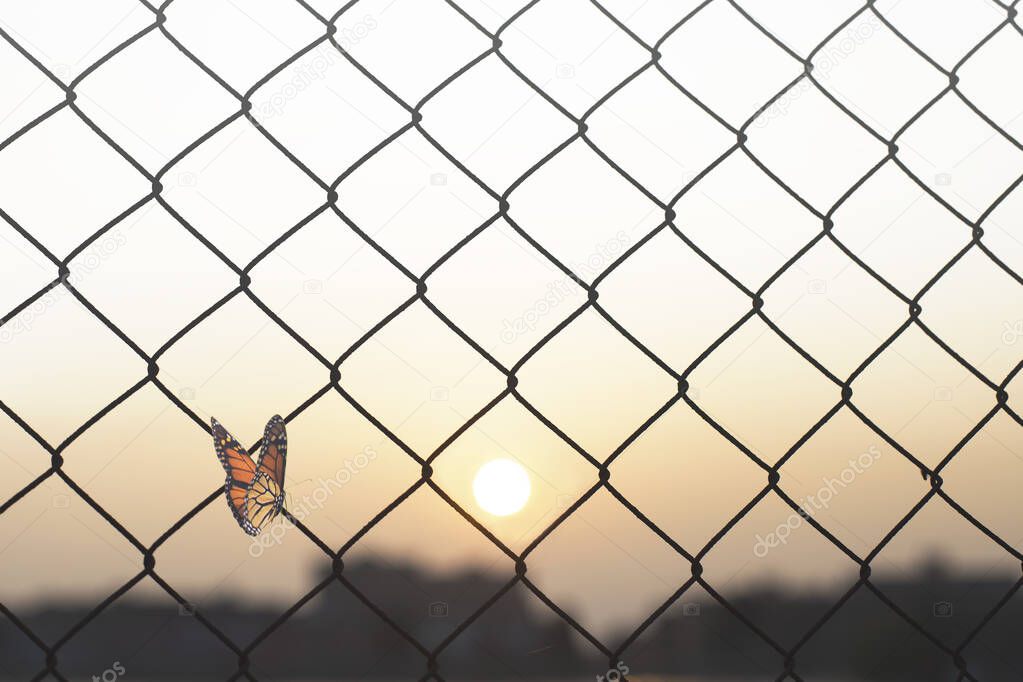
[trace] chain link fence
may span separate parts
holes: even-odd
[[[62,468],[64,451],[108,413],[146,385],[153,385],[202,430],[209,425],[160,380],[160,358],[199,324],[236,297],[247,297],[323,367],[324,386],[285,417],[289,422],[330,391],[338,394],[404,450],[423,469],[420,479],[342,547],[331,547],[297,519],[289,518],[333,567],[333,573],[251,641],[233,641],[197,608],[193,616],[237,656],[237,670],[230,679],[258,680],[259,672],[250,666],[250,654],[306,603],[336,580],[422,654],[422,680],[444,680],[444,652],[482,615],[517,584],[525,587],[599,651],[615,671],[636,640],[695,585],[701,587],[784,660],[776,680],[800,680],[800,650],[859,592],[868,591],[933,644],[933,655],[953,662],[961,680],[978,680],[963,651],[1023,586],[1023,577],[962,641],[944,641],[895,603],[871,579],[872,561],[926,504],[946,504],[1023,564],[1023,554],[973,516],[944,490],[942,472],[981,429],[1000,413],[1023,426],[1023,419],[1010,404],[1008,388],[1023,368],[1022,362],[1005,376],[987,376],[935,333],[921,318],[927,292],[968,254],[979,254],[1022,286],[1023,280],[984,242],[987,218],[1023,183],[1023,175],[999,192],[996,200],[973,220],[937,192],[900,157],[900,140],[924,115],[946,97],[958,99],[1018,150],[1023,146],[959,89],[959,71],[989,42],[1004,31],[1023,35],[1018,18],[1018,2],[998,2],[1005,18],[949,70],[911,41],[871,0],[859,7],[807,54],[799,54],[759,22],[740,0],[705,0],[654,42],[645,41],[619,16],[597,0],[589,2],[649,57],[647,61],[576,116],[502,53],[503,38],[522,17],[546,0],[527,2],[494,32],[453,0],[445,2],[488,41],[491,46],[446,77],[419,101],[406,101],[352,55],[338,39],[338,21],[359,8],[360,0],[353,0],[328,17],[304,0],[293,0],[324,28],[322,34],[243,92],[234,88],[166,27],[168,16],[175,11],[175,0],[158,5],[139,0],[152,15],[151,23],[67,81],[49,69],[18,36],[0,28],[0,37],[65,93],[67,97],[0,143],[0,153],[60,111],[69,110],[152,184],[152,191],[67,254],[54,253],[0,206],[0,215],[53,264],[53,281],[1,317],[6,325],[48,293],[63,290],[73,296],[148,366],[148,374],[84,423],[61,443],[50,443],[0,397],[0,409],[52,456],[51,468],[0,506],[3,514],[48,479],[59,477],[143,556],[143,570],[100,603],[61,638],[45,642],[11,609],[0,603],[0,611],[39,647],[41,666],[35,678],[67,679],[61,670],[61,649],[96,617],[141,581],[153,581],[185,608],[193,608],[159,573],[159,549],[208,505],[221,503],[221,484],[152,544],[142,543]],[[249,263],[235,263],[203,234],[202,226],[188,223],[163,194],[168,171],[226,126],[243,118],[323,190],[323,205],[315,212],[331,211],[416,285],[416,294],[384,318],[339,358],[325,357],[252,292],[250,274],[257,265],[309,222],[312,216],[295,225]],[[354,544],[416,490],[429,488],[515,563],[515,576],[436,647],[425,646],[346,579],[345,556]],[[579,623],[532,582],[528,570],[532,552],[594,494],[604,489],[691,565],[691,577],[614,649]],[[344,361],[409,306],[421,301],[449,328],[507,378],[507,388],[433,453],[414,452],[345,390]],[[111,232],[131,211],[156,201],[238,277],[238,287],[177,332],[156,353],[148,354],[78,290],[70,279],[72,259]],[[593,466],[593,486],[521,552],[514,552],[432,479],[433,465],[453,440],[505,400],[518,402]],[[860,568],[858,581],[792,647],[783,646],[704,580],[702,560],[762,499],[776,495]],[[518,392],[516,374],[530,359],[585,311],[595,311],[677,383],[678,392],[605,460],[593,456]],[[612,465],[618,456],[668,410],[682,402],[763,470],[764,488],[703,547],[686,549],[643,514],[641,501],[629,500],[615,487]],[[499,209],[418,277],[344,214],[338,203],[339,185],[359,167],[412,129],[416,131],[499,205]],[[523,239],[587,292],[588,300],[551,331],[516,363],[507,367],[456,324],[430,299],[430,277],[460,250],[501,219],[507,222]],[[161,35],[236,100],[238,110],[190,144],[156,173],[149,172],[76,104],[76,88],[149,33]],[[844,408],[919,469],[931,486],[909,513],[866,555],[857,554],[787,495],[782,486],[782,466]],[[758,318],[834,386],[836,404],[777,461],[764,461],[704,410],[690,392],[690,376],[705,358],[727,341],[746,322]],[[612,261],[588,284],[509,215],[519,186],[576,141],[584,143],[664,214],[659,226]],[[380,139],[372,151],[335,178],[321,178],[264,127],[253,111],[253,94],[301,57],[316,49],[331,49],[371,80],[377,88],[407,113],[407,123]],[[673,234],[727,279],[749,300],[749,310],[687,367],[678,369],[659,357],[600,305],[600,283],[658,234]],[[422,112],[424,105],[490,55],[499,59],[513,74],[575,126],[576,130],[507,187],[490,187],[475,174],[470,162],[458,159],[433,137]],[[770,287],[815,245],[828,241],[906,306],[905,322],[847,377],[834,374],[764,312],[764,297]],[[747,287],[691,240],[676,206],[704,177],[733,155],[745,155],[819,221],[819,232],[756,291]],[[855,380],[908,329],[920,330],[990,391],[991,408],[960,443],[931,468],[856,406]],[[614,95],[648,71],[657,73],[734,136],[732,147],[682,185],[670,201],[662,201],[608,155],[588,135],[588,121]],[[892,163],[959,221],[972,238],[919,292],[903,292],[855,254],[833,231],[835,212],[883,167]],[[743,124],[735,127],[695,95],[661,64],[661,46],[711,5],[724,3],[740,13],[748,24],[805,67],[803,72],[767,101]],[[815,88],[888,151],[833,204],[820,207],[793,189],[746,145],[760,116],[781,105],[795,88]],[[948,85],[890,137],[882,134],[834,95],[815,73],[813,60],[835,36],[864,16],[881,23],[946,79]]]

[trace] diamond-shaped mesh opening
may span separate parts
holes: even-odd
[[[253,680],[261,674],[470,680],[492,675],[751,675],[759,679],[1011,679],[1020,675],[1000,623],[1019,620],[1020,526],[1006,511],[1018,479],[1023,329],[1018,228],[1023,146],[1011,64],[1020,52],[1019,0],[830,2],[576,0],[299,3],[54,2],[0,16],[0,60],[6,88],[0,108],[0,305],[0,457],[5,469],[0,516],[0,675],[41,680],[171,673],[152,662],[210,655],[218,664],[175,672]],[[295,446],[367,463],[335,507],[315,500],[331,471],[297,465],[289,513],[259,545],[236,533],[216,491],[180,479],[176,463],[204,448],[147,425],[135,439],[121,421],[194,424],[197,444],[214,410],[242,433],[258,433],[258,414],[277,409],[294,425]],[[492,442],[511,439],[541,490],[527,524],[502,526],[474,510],[466,474]],[[964,553],[1005,578],[979,579],[968,599],[937,570],[910,572],[922,543],[960,527]],[[770,572],[762,558],[797,574],[813,561],[831,567],[838,583],[796,600],[775,594],[736,595],[731,578]],[[582,584],[622,604],[622,570],[641,556],[654,583],[637,618],[619,618],[595,596],[570,604]],[[490,560],[471,576],[437,576],[417,592],[405,559],[450,571],[474,546]],[[53,595],[86,584],[103,597],[27,617],[24,592]],[[524,303],[499,288],[525,271],[501,247],[537,266]],[[859,514],[872,479],[885,479],[886,513]],[[108,501],[120,485],[169,486],[169,493]],[[104,638],[120,617],[137,637],[113,651]],[[679,462],[652,470],[643,460],[665,447]],[[989,495],[972,494],[970,464],[985,472]],[[686,486],[729,487],[729,496],[686,495]],[[198,296],[180,297],[181,280],[203,274]],[[160,595],[160,606],[130,607],[135,592]],[[521,640],[501,635],[514,622],[537,628]],[[131,314],[138,303],[161,312],[156,323]],[[552,458],[572,459],[571,473],[547,471]],[[243,604],[274,583],[276,601]],[[719,478],[696,476],[720,456]],[[202,551],[207,571],[197,580],[193,563]],[[601,539],[580,553],[577,534]],[[317,559],[311,575],[297,548]]]

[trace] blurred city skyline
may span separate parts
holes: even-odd
[[[58,655],[58,668],[64,675],[85,676],[114,667],[136,679],[214,679],[229,676],[237,667],[236,655],[196,622],[201,617],[233,641],[246,642],[267,637],[251,658],[251,666],[274,679],[414,679],[427,667],[425,651],[436,653],[440,673],[447,679],[580,679],[604,673],[608,660],[521,584],[510,585],[506,578],[467,571],[440,577],[407,564],[390,565],[372,561],[347,564],[342,574],[353,593],[334,580],[328,568],[315,571],[323,590],[271,632],[263,632],[280,618],[280,610],[264,603],[220,597],[206,603],[180,605],[167,597],[146,599],[133,590],[98,616]],[[1013,586],[1013,581],[982,574],[954,573],[934,561],[906,579],[880,579],[853,592],[779,589],[778,585],[747,589],[728,598],[727,608],[696,584],[658,620],[638,633],[640,623],[623,623],[600,640],[612,649],[635,637],[635,642],[611,670],[638,680],[750,680],[773,676],[786,665],[775,645],[787,649],[801,641],[794,670],[800,675],[835,680],[872,679],[929,682],[956,671],[937,646],[913,628],[920,624],[944,643],[957,643],[989,616]],[[1017,596],[999,609],[982,635],[965,646],[973,673],[983,679],[1008,679],[1018,674],[1023,663],[1015,646],[1017,622],[1023,608]],[[92,609],[91,603],[46,602],[23,614],[24,622],[43,637],[57,637]],[[39,668],[42,658],[10,624],[0,624],[0,677],[27,677]],[[847,600],[839,617],[821,620],[842,598]],[[374,614],[364,600],[388,614],[389,623]],[[478,608],[498,595],[489,610],[477,616]],[[754,628],[767,629],[769,640],[759,637]],[[469,622],[456,640],[448,637]]]

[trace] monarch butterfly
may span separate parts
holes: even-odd
[[[248,453],[237,441],[214,417],[211,421],[211,431],[217,456],[226,471],[225,492],[228,504],[237,522],[247,534],[255,536],[279,514],[284,504],[283,486],[284,482],[287,445],[285,422],[278,414],[267,422],[258,459],[255,463]]]

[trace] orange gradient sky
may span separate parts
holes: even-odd
[[[215,414],[243,444],[257,441],[268,416],[298,412],[289,422],[288,506],[331,547],[339,548],[421,478],[422,466],[404,450],[434,459],[432,482],[514,552],[520,552],[598,482],[598,471],[578,450],[611,463],[610,485],[689,552],[698,554],[769,482],[755,458],[772,466],[841,401],[841,390],[751,312],[751,295],[770,279],[761,313],[843,382],[910,318],[908,306],[825,237],[775,280],[775,272],[821,233],[828,213],[836,239],[901,293],[912,298],[973,239],[970,226],[1023,171],[1023,152],[949,94],[900,138],[899,164],[890,159],[848,199],[840,198],[889,152],[814,87],[797,87],[747,128],[749,153],[735,149],[736,135],[649,68],[589,116],[587,138],[654,197],[639,191],[580,139],[513,188],[503,217],[497,200],[413,128],[360,165],[359,159],[409,120],[407,112],[329,48],[313,50],[258,89],[251,100],[263,126],[327,185],[343,174],[334,212],[324,190],[242,117],[172,164],[181,149],[238,110],[236,100],[154,31],[77,86],[80,108],[152,174],[163,169],[163,205],[145,202],[70,262],[74,288],[150,355],[209,307],[238,288],[239,276],[182,226],[175,213],[242,269],[299,221],[309,221],[252,268],[249,291],[331,364],[341,356],[340,392],[329,388],[330,371],[241,292],[159,355],[159,381],[205,424]],[[62,451],[65,472],[147,547],[223,482],[208,434],[150,383],[138,389]],[[54,447],[147,375],[147,364],[62,287],[0,327],[0,399]],[[529,578],[586,626],[605,632],[645,618],[690,576],[690,565],[603,488],[528,555]],[[0,151],[0,208],[60,259],[152,187],[66,107]],[[16,607],[110,593],[142,569],[141,554],[55,475],[0,515],[0,601]],[[916,467],[844,406],[781,469],[780,488],[796,502],[833,490],[814,518],[859,556],[866,556],[931,489]],[[491,55],[422,106],[422,129],[498,196],[578,128]],[[854,406],[928,467],[937,466],[997,405],[995,393],[912,324],[852,382]],[[156,571],[192,603],[230,596],[292,603],[307,592],[326,563],[320,549],[292,527],[267,546],[254,546],[218,498],[157,550]],[[804,67],[720,1],[663,47],[662,66],[737,129]],[[506,36],[507,55],[577,117],[650,57],[598,13],[573,18],[573,36],[555,30],[574,9],[547,1]],[[921,321],[977,370],[998,384],[1023,361],[1023,286],[975,247],[923,296]],[[891,136],[948,83],[886,27],[863,15],[816,57],[822,81],[835,97],[882,136]],[[859,567],[806,523],[761,558],[757,544],[791,520],[792,509],[771,492],[702,558],[705,579],[725,595],[772,580],[795,588],[848,586]],[[437,31],[419,64],[389,57],[401,41],[424,40],[416,19],[427,3],[399,0],[344,19],[352,54],[412,104],[491,43],[451,11],[430,19]],[[471,566],[511,577],[514,563],[427,486],[421,485],[352,547],[345,560],[372,559],[451,571]],[[1017,492],[1023,484],[1020,424],[1000,410],[942,471],[946,493],[1014,548],[1023,548]],[[932,499],[874,561],[875,575],[911,575],[934,554],[963,569],[1015,576],[1019,563],[941,499]],[[255,28],[225,1],[208,11],[246,26],[244,41],[268,41],[265,69],[224,47],[186,11],[168,17],[168,28],[242,90],[318,35],[302,14],[262,17]],[[42,63],[71,77],[151,19],[145,11],[92,18],[117,30],[94,41],[61,42],[45,32],[53,26],[27,7],[14,21]],[[1023,102],[1004,85],[1005,64],[1019,64],[1019,47],[1010,34],[991,42],[962,73],[962,87],[1009,136],[1023,134]],[[11,225],[0,221],[0,310],[9,311],[57,277],[56,267]],[[796,3],[808,12],[748,2],[794,51],[805,54],[860,3]],[[6,137],[65,96],[18,54],[0,55],[11,62],[12,87],[0,97],[0,128]],[[483,463],[511,457],[528,471],[533,494],[521,512],[498,518],[477,507],[471,481]],[[16,423],[0,413],[0,498],[7,500],[49,468],[51,456]],[[1023,190],[1018,187],[986,217],[984,243],[1009,269],[1023,270]],[[906,0],[884,9],[950,69],[961,46],[934,38],[958,19]],[[679,19],[679,5],[621,1],[617,9],[652,43]],[[599,278],[599,307],[676,373],[687,373],[687,400],[678,399],[678,383],[588,303],[586,290],[532,246],[517,225],[587,285]],[[424,272],[427,301],[496,360],[496,368],[415,296]],[[572,322],[517,370],[515,395],[504,373],[569,317]],[[981,12],[959,28],[980,38],[1005,17]],[[674,224],[692,246],[664,226],[666,204],[699,177],[673,205]],[[487,221],[488,227],[434,271],[431,266]],[[834,485],[865,452],[872,463],[838,488]],[[402,311],[349,356],[350,347],[402,305]],[[809,210],[759,168],[759,160],[813,208]],[[1023,411],[1019,378],[1007,388],[1015,413]],[[491,30],[511,11],[479,9]],[[397,268],[354,231],[353,224],[401,264]],[[745,317],[750,317],[707,356],[704,351]],[[534,415],[534,409],[568,435],[569,444]],[[661,409],[663,415],[634,441],[631,436]],[[733,436],[739,448],[706,421],[701,412]],[[489,405],[487,413],[462,433],[461,426]]]

